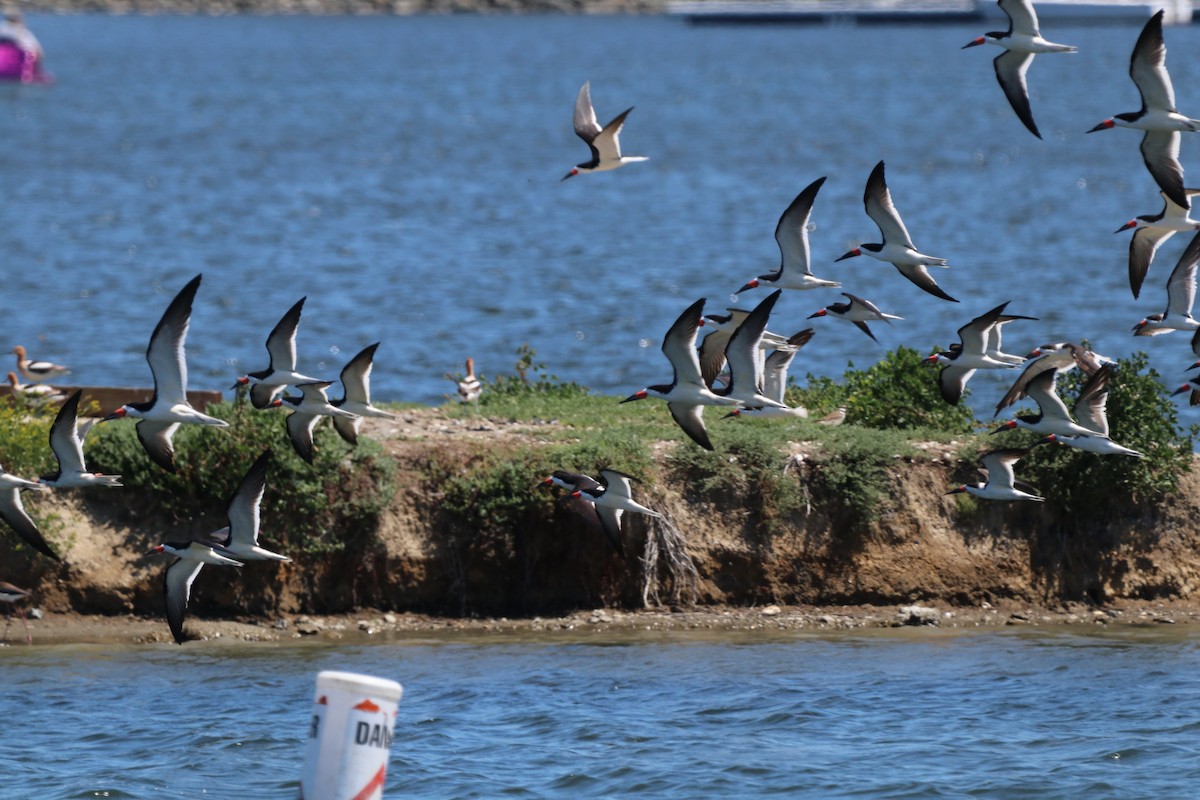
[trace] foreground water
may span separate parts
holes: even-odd
[[[670,375],[658,344],[671,321],[698,296],[719,312],[740,284],[778,263],[772,234],[778,214],[812,179],[828,175],[813,216],[815,269],[907,319],[880,331],[877,346],[851,326],[806,318],[837,292],[787,293],[770,326],[786,335],[814,323],[819,332],[793,370],[839,375],[849,361],[865,367],[895,345],[944,346],[965,321],[1004,300],[1042,321],[1009,326],[1005,343],[1018,352],[1047,341],[1085,337],[1112,356],[1147,347],[1170,379],[1192,359],[1184,334],[1133,341],[1128,327],[1165,304],[1164,278],[1187,242],[1181,236],[1164,246],[1139,303],[1131,299],[1125,274],[1127,239],[1111,232],[1133,215],[1157,212],[1162,203],[1141,162],[1136,132],[1082,133],[1139,100],[1126,70],[1138,23],[1087,28],[1056,22],[1051,38],[1080,46],[1078,55],[1039,57],[1029,73],[1034,112],[1047,141],[1036,141],[1016,120],[995,83],[988,48],[960,51],[975,27],[689,27],[680,20],[653,17],[217,18],[65,16],[33,18],[58,84],[0,92],[5,307],[0,347],[22,342],[40,356],[72,364],[80,383],[149,385],[144,345],[169,296],[198,271],[205,274],[188,343],[194,385],[224,389],[243,370],[265,367],[265,333],[299,296],[309,296],[300,336],[301,370],[331,377],[358,348],[382,339],[373,383],[383,399],[437,402],[452,385],[442,378],[473,354],[484,373],[511,372],[517,346],[527,342],[557,376],[622,396]],[[860,202],[867,174],[880,158],[916,244],[954,265],[936,277],[962,305],[935,300],[874,260],[833,261],[855,243],[877,238]],[[569,127],[573,99],[585,79],[603,120],[634,104],[622,141],[627,152],[652,158],[614,173],[558,181],[587,151]],[[1170,65],[1182,110],[1199,115],[1197,26],[1167,29]],[[1200,142],[1185,136],[1182,160],[1191,168]],[[980,388],[981,410],[999,391]]]
[[[570,638],[490,635],[408,639],[357,647],[243,645],[10,647],[0,651],[5,690],[0,705],[9,732],[0,743],[7,797],[82,798],[294,798],[316,671],[341,668],[393,678],[405,684],[387,786],[388,797],[864,797],[876,798],[1187,797],[1200,778],[1195,752],[1200,652],[1189,630],[1124,628],[973,633],[898,630],[838,635],[604,633]]]

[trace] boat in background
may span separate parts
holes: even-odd
[[[34,52],[23,49],[11,41],[0,41],[0,81],[13,81],[25,84],[47,84],[53,82],[53,76],[43,71],[41,67],[41,61]]]
[[[966,23],[1004,20],[1004,15],[992,0],[669,0],[667,7],[668,14],[685,17],[692,24],[758,23],[825,24]],[[1144,0],[1038,0],[1037,15],[1043,20],[1057,19],[1079,24],[1098,24],[1147,19],[1161,8],[1165,11],[1165,24],[1189,24],[1194,16],[1193,0],[1161,0],[1155,3]]]

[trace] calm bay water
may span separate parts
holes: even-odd
[[[405,684],[388,778],[388,798],[546,797],[868,797],[872,798],[1187,797],[1200,780],[1195,754],[1200,650],[1188,631],[1127,629],[988,633],[888,632],[848,635],[773,635],[601,634],[567,637],[451,637],[343,647],[247,645],[12,647],[0,651],[5,687],[0,703],[9,732],[0,743],[7,797],[84,798],[295,798],[316,670],[349,669],[395,678]]]
[[[1083,336],[1111,356],[1146,347],[1171,381],[1191,358],[1183,334],[1134,342],[1128,327],[1165,305],[1164,279],[1187,240],[1178,236],[1164,248],[1137,303],[1126,288],[1126,236],[1111,232],[1134,214],[1157,212],[1162,204],[1142,165],[1134,131],[1082,134],[1100,120],[1139,104],[1126,70],[1138,24],[1046,29],[1053,39],[1079,45],[1079,55],[1039,57],[1030,72],[1034,109],[1046,142],[1023,131],[996,86],[988,52],[958,49],[980,31],[971,26],[836,28],[692,27],[670,18],[207,18],[71,16],[33,18],[58,84],[0,92],[6,308],[0,338],[72,365],[80,383],[148,385],[145,340],[171,295],[196,272],[205,272],[188,345],[194,386],[226,388],[236,373],[265,366],[264,335],[298,296],[309,296],[300,333],[301,370],[332,377],[361,346],[381,339],[373,383],[383,399],[438,402],[451,387],[442,376],[473,354],[484,373],[511,372],[517,346],[527,342],[556,375],[620,396],[670,375],[658,345],[671,320],[699,295],[719,312],[739,285],[778,263],[772,233],[779,213],[812,179],[828,175],[814,214],[815,271],[905,317],[872,342],[850,326],[805,317],[840,296],[833,292],[786,293],[770,326],[785,335],[814,323],[819,333],[793,370],[839,375],[849,361],[865,367],[890,347],[945,345],[965,321],[1002,301],[1041,322],[1009,326],[1009,350]],[[918,245],[954,265],[936,277],[962,305],[937,302],[876,261],[832,261],[859,241],[878,238],[860,203],[866,176],[884,158],[894,197]],[[569,127],[574,94],[587,79],[603,121],[633,104],[622,145],[653,160],[612,173],[558,181],[587,151]],[[1200,116],[1198,29],[1168,28],[1169,63],[1182,109]],[[981,375],[976,407],[986,408],[997,390]],[[1192,165],[1200,142],[1185,136],[1184,164]]]

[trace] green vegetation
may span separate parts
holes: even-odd
[[[378,515],[388,506],[394,491],[395,462],[383,455],[381,446],[363,437],[357,448],[349,448],[328,425],[317,425],[315,465],[310,466],[295,454],[285,433],[283,411],[253,409],[246,401],[210,406],[207,412],[231,423],[226,430],[183,424],[174,438],[177,473],[167,473],[149,461],[130,422],[111,422],[96,426],[87,439],[87,454],[91,467],[101,472],[122,475],[127,492],[139,492],[138,512],[180,521],[202,519],[223,521],[226,504],[247,470],[260,453],[271,448],[273,456],[263,503],[264,539],[294,553],[334,552],[343,549],[348,539],[372,531]]]

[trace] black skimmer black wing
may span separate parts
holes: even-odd
[[[781,215],[775,231],[775,238],[781,254],[780,267],[775,271],[749,281],[739,289],[738,293],[755,288],[764,283],[780,288],[803,290],[825,287],[840,287],[840,283],[815,277],[811,271],[811,259],[808,235],[808,226],[815,197],[826,179],[822,177],[812,183],[799,194]]]
[[[958,330],[959,344],[951,346],[950,350],[931,355],[927,360],[932,363],[945,364],[937,377],[942,398],[951,405],[957,405],[968,381],[978,369],[1005,369],[1017,366],[1011,361],[997,358],[999,342],[995,337],[1006,316],[1004,312],[1009,300],[993,309],[975,318]],[[1012,320],[1025,318],[1013,316]]]
[[[150,402],[126,404],[104,419],[108,420],[131,416],[139,419],[136,430],[139,440],[153,461],[168,472],[175,472],[172,438],[179,425],[185,423],[227,427],[229,423],[197,411],[189,404],[186,393],[187,377],[185,345],[193,302],[203,276],[197,275],[176,295],[156,326],[145,354],[154,379],[154,396]]]
[[[648,160],[645,156],[623,156],[620,151],[619,136],[627,116],[634,108],[627,109],[602,128],[598,123],[590,96],[590,81],[584,83],[577,96],[573,118],[574,131],[589,146],[592,156],[591,160],[579,164],[565,175],[563,180],[581,173],[611,170],[632,162]]]
[[[363,419],[369,417],[395,419],[395,415],[381,410],[371,405],[370,392],[370,376],[373,369],[373,357],[380,343],[377,342],[366,347],[352,358],[341,371],[340,380],[343,386],[343,397],[330,403],[335,407],[355,415],[354,417],[335,416],[332,418],[334,427],[343,440],[352,445],[357,445],[357,438]],[[472,365],[468,358],[468,371],[470,374]]]
[[[851,322],[874,341],[879,342],[866,323],[873,320],[879,320],[891,324],[890,320],[903,318],[895,315],[887,314],[879,310],[877,306],[865,299],[843,291],[842,295],[848,298],[849,302],[840,302],[831,304],[810,315],[809,319],[820,317],[829,316]]]
[[[289,404],[295,409],[286,419],[286,429],[296,453],[309,464],[313,464],[314,454],[313,434],[317,422],[324,416],[335,417],[354,418],[358,416],[335,406],[328,401],[326,391],[332,382],[314,382],[295,386],[303,392],[299,398],[283,398],[275,402]]]
[[[261,506],[266,484],[266,474],[271,458],[271,451],[267,450],[258,457],[247,472],[227,504],[228,527],[212,534],[214,538],[222,544],[216,549],[220,554],[243,560],[261,560],[290,561],[290,558],[262,549],[258,543],[261,515]]]
[[[199,535],[182,542],[167,542],[152,548],[148,555],[165,553],[176,557],[166,570],[164,577],[164,592],[167,620],[175,641],[181,645],[187,640],[183,625],[193,582],[205,564],[223,565],[241,567],[242,563],[223,555],[215,549],[222,545],[223,536],[217,533]]]
[[[286,386],[317,381],[320,379],[303,375],[297,372],[297,358],[296,335],[306,297],[302,297],[288,310],[271,331],[266,340],[266,346],[269,356],[269,364],[267,369],[249,373],[239,378],[232,388],[239,388],[251,382],[250,399],[254,408],[263,409],[269,407],[276,397]]]
[[[77,427],[78,411],[82,390],[76,390],[60,408],[51,427],[49,437],[50,447],[58,465],[58,470],[53,474],[41,477],[41,483],[56,488],[95,486],[121,487],[120,475],[102,475],[88,471],[84,461],[83,444]]]
[[[1184,251],[1168,279],[1167,284],[1168,301],[1166,310],[1161,313],[1147,316],[1133,327],[1134,336],[1153,336],[1175,330],[1198,330],[1200,323],[1192,315],[1197,286],[1197,267],[1200,262],[1200,233],[1197,233]]]
[[[1014,464],[1029,454],[1031,448],[1009,448],[989,452],[980,457],[986,479],[986,484],[964,484],[952,490],[947,494],[966,493],[985,499],[1044,501],[1042,497],[1032,494],[1032,487],[1015,480]]]
[[[62,560],[50,547],[24,508],[21,498],[21,492],[25,490],[48,490],[48,486],[21,478],[0,469],[0,517],[29,545],[39,552],[57,561]]]
[[[762,378],[762,360],[759,347],[770,314],[782,290],[778,289],[758,304],[736,329],[726,346],[725,356],[730,368],[730,381],[724,388],[716,393],[724,397],[739,401],[742,405],[750,407],[783,406],[772,399],[761,394]]]
[[[958,302],[939,287],[926,268],[928,266],[947,266],[946,259],[924,255],[918,252],[892,201],[886,181],[884,162],[880,161],[870,174],[864,193],[864,204],[867,214],[877,225],[883,239],[883,243],[865,243],[841,256],[838,261],[862,255],[868,255],[875,259],[890,263],[902,274],[921,289],[942,299]]]
[[[1117,229],[1116,233],[1135,228],[1129,247],[1128,267],[1130,286],[1135,300],[1139,297],[1140,289],[1157,250],[1166,240],[1178,232],[1200,230],[1200,223],[1189,218],[1190,207],[1179,206],[1164,192],[1159,191],[1164,201],[1163,210],[1154,215],[1143,215],[1136,217]],[[1188,200],[1200,193],[1198,189],[1185,189]]]

